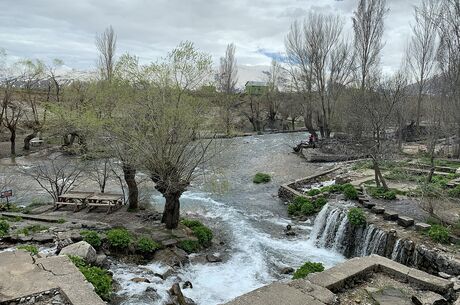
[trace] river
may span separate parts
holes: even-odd
[[[310,175],[323,169],[321,165],[308,163],[292,153],[292,146],[307,136],[303,133],[255,136],[225,140],[221,143],[223,148],[213,160],[207,170],[206,179],[198,178],[192,188],[181,197],[181,213],[199,215],[207,225],[224,235],[228,246],[228,258],[221,263],[192,263],[181,269],[177,277],[170,277],[165,280],[149,277],[150,283],[134,283],[129,280],[134,277],[141,277],[153,272],[163,273],[167,267],[157,263],[141,266],[121,264],[112,265],[115,279],[120,283],[122,288],[117,294],[124,296],[123,305],[162,304],[167,298],[167,290],[178,280],[193,282],[193,289],[183,289],[184,295],[191,298],[199,305],[212,305],[224,303],[240,295],[277,280],[286,280],[291,277],[279,274],[281,266],[299,267],[302,263],[309,260],[323,263],[326,267],[330,267],[344,260],[343,256],[334,251],[318,248],[309,239],[312,223],[292,223],[289,219],[284,205],[276,195],[280,184]],[[257,172],[269,173],[272,177],[272,181],[266,184],[258,185],[252,183],[252,177]],[[209,192],[209,180],[222,182],[224,192]],[[292,224],[298,232],[297,236],[288,238],[282,233],[287,224]],[[146,287],[153,287],[161,298],[155,300],[147,298]],[[154,193],[151,200],[161,210],[163,201],[159,194]]]

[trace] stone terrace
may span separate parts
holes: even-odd
[[[91,284],[86,281],[84,277],[67,256],[59,256],[35,259],[29,253],[22,251],[0,252],[0,303],[5,304],[12,304],[10,301],[30,298],[30,296],[43,294],[58,290],[62,293],[70,304],[75,305],[106,305],[95,292]]]
[[[263,287],[237,298],[225,305],[278,305],[282,304],[299,305],[307,304],[312,305],[332,305],[337,303],[338,295],[341,291],[353,288],[356,284],[370,276],[377,274],[383,274],[393,277],[403,284],[412,287],[423,293],[439,294],[439,298],[444,298],[453,303],[453,283],[448,280],[437,277],[416,269],[410,268],[383,257],[376,255],[371,256],[352,259],[322,272],[310,274],[306,279],[292,281],[288,283],[276,283]]]

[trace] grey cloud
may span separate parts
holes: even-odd
[[[192,40],[198,48],[211,54],[216,62],[223,55],[227,43],[234,42],[237,47],[238,60],[240,64],[260,65],[269,64],[271,59],[257,50],[264,49],[269,54],[284,52],[284,38],[292,21],[305,16],[309,10],[342,14],[347,24],[347,29],[351,29],[350,17],[358,1],[312,0],[254,0],[250,1],[238,0],[233,1],[213,0],[97,0],[1,0],[0,5],[0,48],[5,48],[11,56],[48,59],[61,58],[69,66],[81,69],[86,69],[94,65],[96,58],[94,39],[96,33],[103,31],[106,26],[113,25],[118,35],[119,53],[128,52],[138,55],[143,61],[151,61],[164,55],[182,40]],[[402,1],[398,0],[390,0],[391,11],[387,19],[385,57],[382,62],[387,68],[396,69],[403,51],[407,33],[410,32],[409,23],[412,19],[412,6],[421,0]]]

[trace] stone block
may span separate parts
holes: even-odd
[[[385,208],[380,206],[375,206],[371,209],[371,213],[372,212],[376,214],[383,214],[385,212]]]
[[[426,223],[418,222],[419,223],[415,223],[415,229],[418,231],[426,231],[430,229],[431,227],[431,225]]]
[[[79,242],[65,247],[60,251],[60,255],[67,255],[78,256],[84,259],[87,263],[91,264],[95,263],[97,259],[97,255],[96,251],[90,244],[85,241],[81,241]]]
[[[412,226],[414,223],[414,219],[410,218],[411,217],[402,216],[398,216],[398,225],[406,228],[407,227]]]
[[[383,218],[386,220],[394,221],[398,220],[398,214],[397,212],[389,211],[386,210],[383,215]]]
[[[363,203],[364,207],[368,208],[369,209],[373,208],[376,204],[377,203],[371,202],[367,201],[369,202],[365,202]]]

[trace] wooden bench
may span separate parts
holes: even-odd
[[[123,204],[123,195],[119,194],[101,193],[94,193],[93,195],[87,198],[88,203],[87,204],[88,208],[88,212],[98,207],[108,207],[107,215],[108,214],[112,211],[112,208],[118,209],[119,207],[120,209]]]
[[[76,192],[70,192],[60,195],[57,202],[55,202],[55,206],[54,209],[56,210],[63,206],[67,205],[71,205],[74,206],[74,212],[78,211],[82,208],[86,206],[87,202],[87,198],[93,195],[95,193],[93,192],[80,192],[74,191]]]

